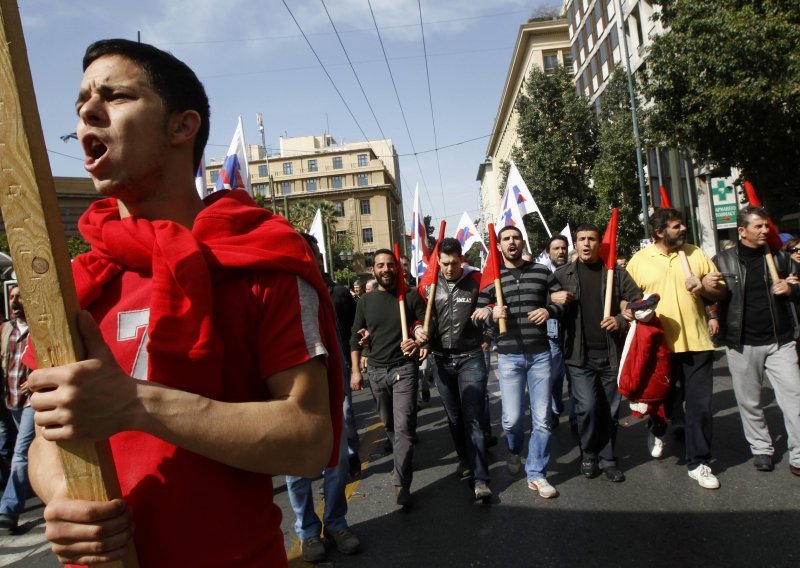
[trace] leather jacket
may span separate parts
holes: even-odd
[[[437,283],[432,314],[432,334],[430,340],[430,348],[435,355],[460,355],[480,350],[484,339],[483,323],[473,322],[471,316],[477,305],[481,275],[479,271],[466,267],[451,292],[444,277],[440,272]]]
[[[743,318],[744,286],[746,274],[746,268],[739,256],[737,246],[717,254],[713,261],[724,277],[728,291],[727,297],[719,302],[720,339],[727,347],[740,348],[743,334],[742,324]],[[798,336],[798,318],[795,304],[800,300],[800,285],[791,285],[791,292],[789,297],[777,297],[770,293],[768,297],[771,315],[774,325],[776,310],[787,310],[794,330],[794,339]],[[784,279],[789,272],[790,259],[786,252],[777,251],[772,254],[779,276]],[[766,267],[766,256],[764,256],[765,272],[768,279],[768,271]],[[777,335],[774,341],[779,342]]]

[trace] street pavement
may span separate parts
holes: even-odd
[[[329,562],[319,566],[378,567],[485,567],[494,566],[633,567],[795,567],[800,565],[800,480],[789,472],[785,429],[771,390],[767,389],[767,419],[776,441],[776,470],[770,474],[756,471],[743,435],[724,355],[718,350],[715,368],[713,470],[722,482],[719,491],[704,490],[686,475],[683,442],[670,434],[664,459],[652,460],[647,451],[645,422],[624,419],[618,435],[617,455],[628,480],[620,484],[610,483],[602,476],[587,481],[579,472],[580,457],[566,420],[554,431],[549,479],[561,492],[557,499],[544,500],[527,488],[524,475],[512,476],[506,471],[504,438],[490,451],[493,498],[490,505],[475,503],[468,483],[453,475],[458,464],[436,389],[419,414],[419,442],[415,447],[414,506],[406,512],[394,505],[390,478],[392,455],[383,453],[384,435],[368,390],[356,394],[354,403],[362,435],[362,457],[366,465],[359,480],[349,484],[349,523],[363,541],[362,553],[346,557],[329,545]],[[38,502],[30,502],[19,535],[0,535],[0,566],[49,568],[57,565],[44,542],[42,509]],[[274,478],[276,501],[284,512],[283,529],[291,567],[305,566],[292,527],[294,520],[282,477]],[[494,434],[501,436],[499,394],[494,371],[489,377]],[[319,479],[313,485],[322,508]],[[627,404],[623,403],[623,415],[628,415]]]

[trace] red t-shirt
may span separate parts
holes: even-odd
[[[280,509],[274,505],[271,476],[239,470],[174,446],[143,432],[124,432],[111,437],[112,450],[124,497],[134,513],[136,549],[141,567],[259,567],[286,566]],[[228,403],[271,399],[267,377],[326,353],[320,335],[318,320],[318,296],[312,287],[296,276],[279,272],[227,272],[230,276],[214,283],[214,327],[224,347],[222,376],[216,381],[203,376],[181,378],[182,389]],[[102,297],[88,306],[121,367],[136,378],[147,379],[147,333],[151,286],[150,275],[127,271],[106,285]]]

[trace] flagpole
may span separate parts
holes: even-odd
[[[488,262],[492,263],[495,274],[494,285],[497,302],[498,307],[503,307],[504,302],[501,284],[499,276],[499,260],[497,257],[497,242],[494,224],[490,223],[488,224],[489,232],[490,246]],[[507,334],[507,323],[505,318],[498,319],[498,324],[500,335]]]
[[[606,231],[609,235],[609,249],[605,260],[607,272],[604,305],[604,318],[610,317],[613,297],[613,285],[614,271],[616,267],[617,252],[616,251],[616,242],[618,219],[618,209],[614,208]]]
[[[408,340],[409,336],[406,312],[405,307],[405,293],[398,293],[398,301],[400,314],[402,333],[402,341],[404,342]],[[399,243],[394,243],[394,253],[397,262],[399,263],[400,257],[400,252]],[[403,279],[402,269],[398,263],[397,268],[399,271],[399,278]]]
[[[439,269],[439,263],[436,261],[434,269],[434,277],[428,295],[428,299],[423,327],[423,331],[428,334],[437,285]],[[440,227],[439,236],[433,252],[432,254],[438,254],[438,247],[444,237],[445,232],[446,220],[441,220]]]

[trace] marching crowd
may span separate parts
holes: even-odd
[[[536,263],[524,255],[523,233],[512,225],[498,231],[499,284],[484,284],[478,271],[465,264],[459,240],[448,238],[437,243],[438,277],[415,288],[396,254],[385,248],[374,253],[371,281],[354,285],[352,293],[322,272],[318,244],[238,191],[219,191],[201,202],[193,181],[208,135],[209,106],[202,84],[184,63],[152,46],[124,40],[103,40],[87,48],[76,109],[86,168],[104,199],[92,205],[80,225],[93,250],[72,263],[81,307],[78,324],[88,352],[87,361],[39,371],[26,348],[27,325],[18,287],[10,291],[11,320],[0,331],[5,401],[18,432],[13,452],[5,447],[0,526],[13,530],[24,505],[28,481],[46,504],[47,536],[58,559],[64,564],[93,564],[121,559],[135,547],[141,566],[286,566],[279,511],[273,501],[272,475],[285,475],[304,559],[318,562],[327,556],[323,533],[343,554],[357,553],[362,543],[346,522],[345,480],[359,474],[358,439],[350,391],[370,388],[393,455],[393,498],[400,507],[412,506],[413,458],[418,404],[432,373],[439,391],[462,476],[471,479],[475,500],[489,502],[492,496],[487,447],[498,442],[489,429],[487,354],[496,349],[507,467],[512,476],[524,471],[528,488],[545,500],[559,492],[548,480],[551,432],[565,413],[581,449],[580,475],[620,483],[626,479],[614,453],[621,399],[618,382],[624,368],[644,382],[661,381],[667,388],[655,400],[642,397],[649,419],[648,449],[655,459],[663,455],[668,427],[684,433],[688,476],[707,490],[721,485],[710,467],[712,440],[712,372],[714,340],[725,346],[745,435],[759,471],[772,471],[774,447],[765,423],[761,392],[768,378],[787,426],[790,472],[800,476],[800,372],[796,355],[799,242],[790,240],[788,252],[764,248],[770,230],[766,210],[748,205],[738,214],[739,243],[712,258],[688,243],[680,211],[659,207],[649,219],[654,242],[636,253],[627,265],[608,268],[600,257],[601,230],[585,223],[575,229],[575,259],[568,259],[567,240],[559,235],[549,240],[547,263]],[[54,441],[109,438],[123,497],[106,502],[84,501],[68,490]],[[637,324],[661,338],[661,349],[652,353],[670,366],[668,375],[652,375],[646,356],[631,370],[625,355]],[[325,511],[321,521],[315,513],[310,481],[321,471],[324,477]],[[531,427],[526,447],[526,413],[530,409]]]

